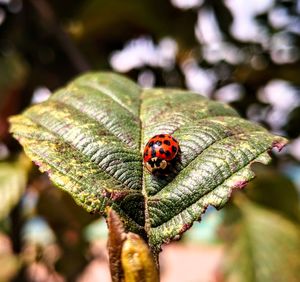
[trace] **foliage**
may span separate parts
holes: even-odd
[[[21,176],[17,159],[22,149],[9,134],[7,117],[22,112],[27,106],[48,95],[54,90],[63,86],[75,76],[87,70],[110,70],[123,72],[143,87],[167,87],[186,88],[214,99],[229,102],[242,117],[261,123],[272,132],[292,139],[290,145],[279,155],[273,154],[272,172],[261,168],[256,172],[258,176],[257,189],[253,189],[252,182],[245,192],[249,205],[248,222],[255,223],[251,216],[266,215],[285,223],[275,227],[270,223],[274,231],[286,238],[291,230],[282,228],[299,224],[299,187],[300,183],[299,148],[300,141],[299,50],[299,6],[296,1],[263,0],[257,1],[210,1],[206,0],[192,1],[173,0],[163,1],[154,0],[136,1],[99,0],[59,1],[40,0],[18,1],[13,0],[0,2],[0,149],[1,171],[6,172],[8,167],[17,169],[4,176],[0,191],[13,195],[18,189],[13,205],[2,201],[6,216],[0,222],[0,231],[6,238],[0,245],[1,260],[0,279],[12,279],[15,275],[15,281],[31,281],[51,279],[71,281],[88,279],[87,273],[96,273],[91,270],[94,266],[107,264],[104,247],[99,249],[99,237],[86,241],[83,235],[87,230],[86,225],[96,218],[76,205],[68,194],[54,188],[45,175],[41,175],[36,171],[31,171],[27,184],[20,190],[19,184],[6,186],[11,175]],[[254,267],[251,258],[253,244],[249,247],[249,241],[241,244],[239,234],[248,234],[245,230],[234,227],[244,220],[237,206],[234,211],[238,217],[234,224],[228,226],[228,233],[235,236],[225,236],[224,243],[237,244],[244,256],[240,261],[224,258],[228,272],[224,280],[238,276],[256,277],[256,268],[261,269],[258,264],[267,265],[267,256],[259,256],[260,261]],[[51,245],[36,246],[26,239],[30,236],[25,232],[38,217],[55,236],[55,242]],[[288,257],[289,245],[275,245],[271,247],[284,258]],[[284,263],[281,269],[285,278],[294,273],[293,268]],[[9,252],[1,253],[3,246],[10,246]],[[261,248],[269,242],[259,241]],[[260,225],[260,232],[269,232]],[[286,174],[290,180],[281,178],[282,174]],[[229,213],[227,205],[221,212]],[[139,217],[143,215],[129,213],[133,217]],[[291,189],[292,180],[297,189]],[[117,196],[108,193],[104,197]],[[133,210],[145,210],[135,206]],[[116,54],[120,57],[115,65]],[[122,195],[118,194],[119,200],[123,201]],[[95,276],[91,276],[90,281],[95,281]],[[129,63],[124,69],[124,61]],[[41,239],[45,230],[39,234]],[[243,264],[240,269],[234,267]]]
[[[227,244],[226,251],[227,258],[223,263],[223,268],[225,281],[294,281],[298,281],[300,277],[299,274],[300,266],[299,262],[296,258],[299,253],[300,242],[299,238],[300,227],[299,208],[300,208],[298,195],[295,187],[286,177],[278,175],[273,169],[264,167],[257,165],[255,169],[258,176],[254,181],[250,183],[245,193],[238,193],[235,197],[233,203],[225,212],[226,217],[222,226],[221,233]],[[268,196],[272,193],[272,197]]]
[[[94,73],[81,76],[53,95],[48,101],[30,108],[21,115],[11,118],[12,126],[11,130],[33,160],[57,185],[71,194],[75,200],[90,212],[104,214],[107,206],[112,206],[124,220],[127,229],[143,235],[145,232],[152,248],[158,250],[162,243],[177,238],[193,224],[210,204],[220,209],[227,201],[233,188],[242,188],[254,175],[249,166],[254,162],[268,163],[270,158],[267,152],[273,147],[282,148],[286,142],[284,138],[273,136],[260,126],[241,119],[233,109],[224,104],[211,101],[197,94],[180,90],[158,89],[141,90],[137,85],[121,76],[108,73]],[[141,152],[146,143],[153,135],[171,133],[180,141],[181,155],[175,172],[165,177],[157,177],[145,172],[143,168]]]
[[[233,220],[231,221],[230,232],[231,243],[227,252],[227,259],[224,263],[225,281],[265,281],[299,281],[299,277],[300,264],[297,258],[300,251],[300,225],[273,211],[250,202],[250,201],[242,197],[236,199],[237,206],[231,211]]]
[[[28,159],[23,155],[21,155],[18,161],[14,162],[4,162],[0,163],[0,191],[2,202],[0,209],[0,220],[6,217],[15,206],[20,200],[25,190],[26,185],[27,181],[28,168],[31,166]]]

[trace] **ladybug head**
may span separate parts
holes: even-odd
[[[158,157],[153,157],[155,158],[151,158],[149,161],[145,162],[145,165],[149,172],[153,173],[154,172],[158,170],[162,170],[166,169],[167,165],[168,165],[167,161]]]

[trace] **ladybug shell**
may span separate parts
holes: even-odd
[[[158,161],[157,165],[158,164],[163,160],[167,162],[173,160],[176,156],[179,150],[179,145],[176,139],[170,135],[168,134],[159,134],[161,135],[156,135],[149,140],[146,145],[144,151],[143,157],[144,163],[152,164],[152,163]],[[164,169],[166,167],[154,167],[154,169],[160,168]],[[151,171],[148,166],[146,165],[147,169]]]

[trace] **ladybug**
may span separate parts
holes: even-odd
[[[144,150],[143,157],[144,164],[149,172],[154,173],[157,171],[161,171],[165,170],[172,161],[175,160],[180,148],[178,142],[175,138],[168,134],[159,134],[161,135],[156,135],[151,138],[147,143]]]

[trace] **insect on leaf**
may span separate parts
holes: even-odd
[[[284,138],[270,134],[262,127],[239,117],[236,111],[226,104],[213,101],[195,93],[177,89],[143,89],[123,76],[112,73],[89,73],[81,76],[53,94],[47,101],[29,108],[22,114],[11,118],[11,131],[23,146],[26,153],[39,166],[41,171],[47,172],[52,181],[58,186],[72,195],[76,202],[90,212],[104,214],[107,206],[111,206],[121,217],[127,230],[147,236],[151,247],[158,250],[163,243],[177,238],[193,224],[210,205],[220,208],[226,203],[234,188],[242,188],[254,175],[250,167],[253,162],[260,162],[267,164],[270,160],[269,152],[273,147],[282,148],[286,142]],[[152,136],[165,133],[170,134],[179,141],[181,151],[180,162],[174,165],[174,172],[164,177],[157,177],[149,173],[143,166],[142,153],[145,145]]]

